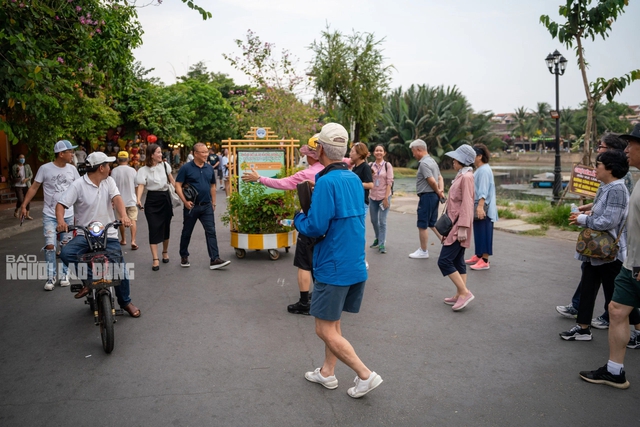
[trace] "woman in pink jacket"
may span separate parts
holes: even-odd
[[[443,275],[449,277],[456,287],[456,293],[454,297],[444,299],[445,304],[452,305],[453,311],[458,311],[467,306],[469,302],[473,300],[474,296],[466,287],[467,276],[464,258],[465,249],[470,247],[470,241],[474,215],[474,177],[472,168],[476,155],[474,150],[470,145],[464,144],[454,151],[445,154],[453,159],[453,166],[457,173],[450,188],[446,210],[453,224],[452,230],[443,240],[443,246],[438,261],[438,265]]]

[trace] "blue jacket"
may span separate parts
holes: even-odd
[[[305,236],[317,238],[325,236],[314,245],[313,271],[315,279],[319,282],[339,286],[348,286],[365,281],[367,277],[365,262],[365,210],[363,185],[358,176],[346,169],[346,165],[339,163],[330,165],[317,175],[310,208],[308,214],[298,213],[294,221],[296,229]]]

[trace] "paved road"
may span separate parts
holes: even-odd
[[[141,426],[436,426],[546,426],[589,425],[627,426],[639,424],[640,351],[629,351],[626,365],[632,387],[625,391],[585,383],[578,378],[578,371],[602,366],[607,360],[607,332],[595,330],[593,342],[563,342],[557,333],[574,325],[554,312],[555,305],[568,302],[579,277],[579,263],[572,259],[573,242],[496,232],[496,253],[489,271],[469,273],[469,287],[477,297],[463,312],[455,313],[441,301],[453,293],[453,285],[439,274],[436,262],[440,246],[430,245],[431,260],[412,260],[406,256],[418,246],[414,214],[389,213],[388,254],[369,253],[370,273],[361,314],[343,316],[343,331],[365,363],[383,377],[384,383],[374,392],[357,401],[346,396],[355,374],[343,365],[337,365],[338,389],[330,391],[304,380],[303,373],[320,365],[324,347],[315,335],[312,317],[287,314],[285,307],[297,299],[292,252],[272,262],[265,252],[250,252],[245,259],[237,261],[229,244],[229,232],[218,222],[221,257],[233,260],[227,269],[210,272],[203,238],[192,239],[191,269],[180,269],[178,252],[181,214],[178,210],[172,228],[171,263],[152,273],[143,215],[139,225],[141,250],[125,253],[127,261],[135,263],[136,278],[132,285],[132,299],[142,310],[142,318],[121,317],[116,325],[116,348],[111,355],[104,354],[89,310],[63,287],[45,293],[40,282],[2,280],[0,287],[0,325],[0,426],[116,425]],[[2,241],[0,254],[38,254],[42,244],[41,230],[36,229]]]

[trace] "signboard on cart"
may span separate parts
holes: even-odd
[[[239,166],[238,175],[241,176],[244,171],[254,170],[261,176],[273,178],[279,173],[285,165],[285,149],[237,149],[237,163]],[[277,193],[283,193],[283,191],[265,187],[266,189],[266,194]],[[242,191],[242,186],[248,184],[238,179],[238,191]]]

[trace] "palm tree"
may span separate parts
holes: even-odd
[[[510,130],[514,130],[513,134],[519,136],[522,141],[529,139],[530,133],[530,115],[527,111],[526,107],[522,106],[515,109],[515,122],[510,126]]]

